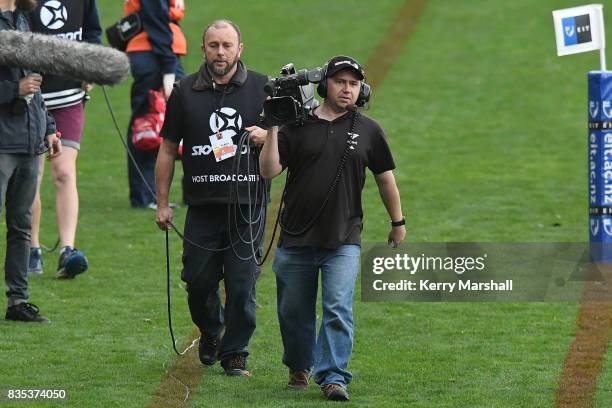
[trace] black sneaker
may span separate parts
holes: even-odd
[[[246,369],[246,357],[242,355],[236,354],[222,360],[221,363],[222,368],[225,370],[226,375],[231,376],[243,376],[250,377],[251,373]]]
[[[59,260],[57,273],[57,277],[63,279],[73,279],[77,275],[86,271],[88,267],[88,262],[83,252],[75,248],[67,247],[61,254]]]
[[[29,274],[35,273],[34,274],[43,274],[42,263],[42,253],[41,248],[30,248],[28,269],[27,272]]]
[[[5,319],[7,320],[29,322],[46,323],[50,323],[49,319],[45,317],[40,315],[38,307],[30,303],[25,302],[7,308]]]
[[[214,365],[217,359],[217,355],[218,349],[219,338],[214,336],[209,336],[202,334],[200,338],[199,345],[199,358],[203,365]]]

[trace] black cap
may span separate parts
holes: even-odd
[[[352,69],[358,76],[360,80],[365,79],[365,72],[361,65],[354,59],[348,56],[336,56],[331,59],[328,63],[325,77],[328,78],[332,76],[338,72],[344,69]]]

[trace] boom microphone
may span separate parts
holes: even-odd
[[[63,77],[101,85],[115,85],[126,79],[130,72],[129,60],[125,54],[111,48],[99,45],[62,39],[54,36],[11,30],[2,30],[0,34],[0,65],[23,68],[42,73],[57,75]]]

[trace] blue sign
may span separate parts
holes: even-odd
[[[564,45],[566,46],[573,45],[577,44],[577,37],[576,28],[575,17],[567,17],[562,19],[563,30],[564,36]]]
[[[612,262],[612,73],[606,72],[590,72],[588,78],[588,101],[587,112],[589,127],[587,143],[588,155],[588,192],[589,214],[589,236],[591,244],[591,256],[594,261]]]

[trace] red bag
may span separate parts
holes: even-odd
[[[148,98],[149,106],[149,113],[135,118],[132,124],[132,143],[135,148],[142,151],[151,152],[158,150],[161,142],[160,132],[164,122],[166,105],[165,99],[160,91],[150,90]]]

